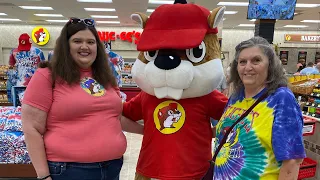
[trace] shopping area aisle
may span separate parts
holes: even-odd
[[[127,150],[125,154],[124,155],[124,162],[120,175],[120,180],[133,180],[135,175],[136,164],[138,159],[139,154],[143,136],[141,135],[129,133],[125,133],[125,134],[127,138]]]

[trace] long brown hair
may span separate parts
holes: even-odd
[[[56,82],[57,79],[61,79],[67,82],[69,85],[80,82],[80,69],[72,57],[70,53],[70,48],[69,41],[70,37],[80,31],[87,29],[91,31],[95,37],[97,45],[97,55],[95,60],[91,66],[92,70],[92,75],[95,80],[100,84],[106,87],[110,85],[114,87],[117,86],[116,80],[112,73],[107,57],[104,46],[100,40],[97,31],[94,26],[88,26],[81,22],[75,24],[68,22],[63,28],[58,38],[54,49],[54,53],[52,59],[48,64],[42,64],[38,67],[44,67],[48,66],[51,71],[52,75],[53,82]]]

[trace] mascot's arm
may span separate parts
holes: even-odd
[[[121,116],[121,122],[122,130],[126,131],[127,132],[139,134],[143,135],[143,129],[145,127],[137,122],[133,121],[129,119],[124,116]]]
[[[123,103],[123,110],[121,120],[122,129],[125,131],[134,133],[143,134],[143,126],[135,121],[137,121],[143,119],[142,102],[141,103],[142,96],[143,96],[141,92],[140,93],[130,100],[130,101]]]
[[[221,117],[224,111],[224,109],[228,101],[228,98],[224,95],[218,91],[216,90],[214,90],[210,95],[208,103],[209,103],[208,106],[209,109],[208,109],[210,117],[211,117],[216,120],[220,120]]]

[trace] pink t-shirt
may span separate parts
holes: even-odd
[[[23,103],[40,109],[48,113],[47,119],[46,130],[44,137],[47,159],[51,161],[68,162],[100,162],[120,158],[124,153],[126,149],[126,139],[122,131],[119,117],[122,111],[122,103],[120,98],[116,89],[111,87],[106,89],[92,78],[92,74],[90,70],[82,70],[80,84],[69,85],[65,82],[63,83],[56,81],[54,90],[52,84],[50,70],[46,68],[39,68],[32,78],[27,88],[24,96]]]

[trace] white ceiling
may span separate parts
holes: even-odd
[[[77,2],[77,0],[0,0],[0,13],[8,14],[5,16],[0,16],[0,22],[14,24],[31,24],[44,25],[55,24],[62,25],[65,23],[49,23],[44,20],[57,20],[62,19],[66,20],[70,17],[78,17],[82,18],[89,17],[92,15],[108,15],[119,16],[115,19],[94,19],[97,21],[120,21],[120,24],[105,24],[97,23],[97,26],[138,26],[130,19],[130,15],[134,12],[143,12],[149,15],[151,13],[146,13],[147,9],[153,9],[160,5],[149,4],[149,0],[115,0],[111,3],[91,3]],[[310,27],[305,28],[301,28],[298,30],[314,30],[318,31],[320,28],[320,23],[304,23],[299,21],[306,20],[320,20],[320,6],[316,8],[301,8],[297,7],[296,10],[297,15],[295,15],[294,20],[281,20],[276,22],[276,29],[289,30],[297,30],[297,28],[284,28],[285,25],[305,25]],[[253,27],[239,27],[238,24],[254,24],[254,22],[247,20],[247,7],[243,7],[227,6],[227,11],[238,11],[238,13],[234,15],[225,15],[226,20],[223,23],[223,28],[233,28],[238,29],[255,28]],[[214,9],[220,1],[244,2],[248,2],[248,0],[186,0],[190,3],[193,3],[204,6],[210,10]],[[22,9],[18,6],[48,6],[53,8],[53,10],[28,10]],[[113,8],[117,10],[113,12],[89,12],[84,10],[84,8]],[[38,17],[33,14],[62,14],[64,17]],[[320,0],[298,0],[298,3],[320,4]],[[19,22],[14,22],[2,21],[1,18],[12,18],[22,20]]]

